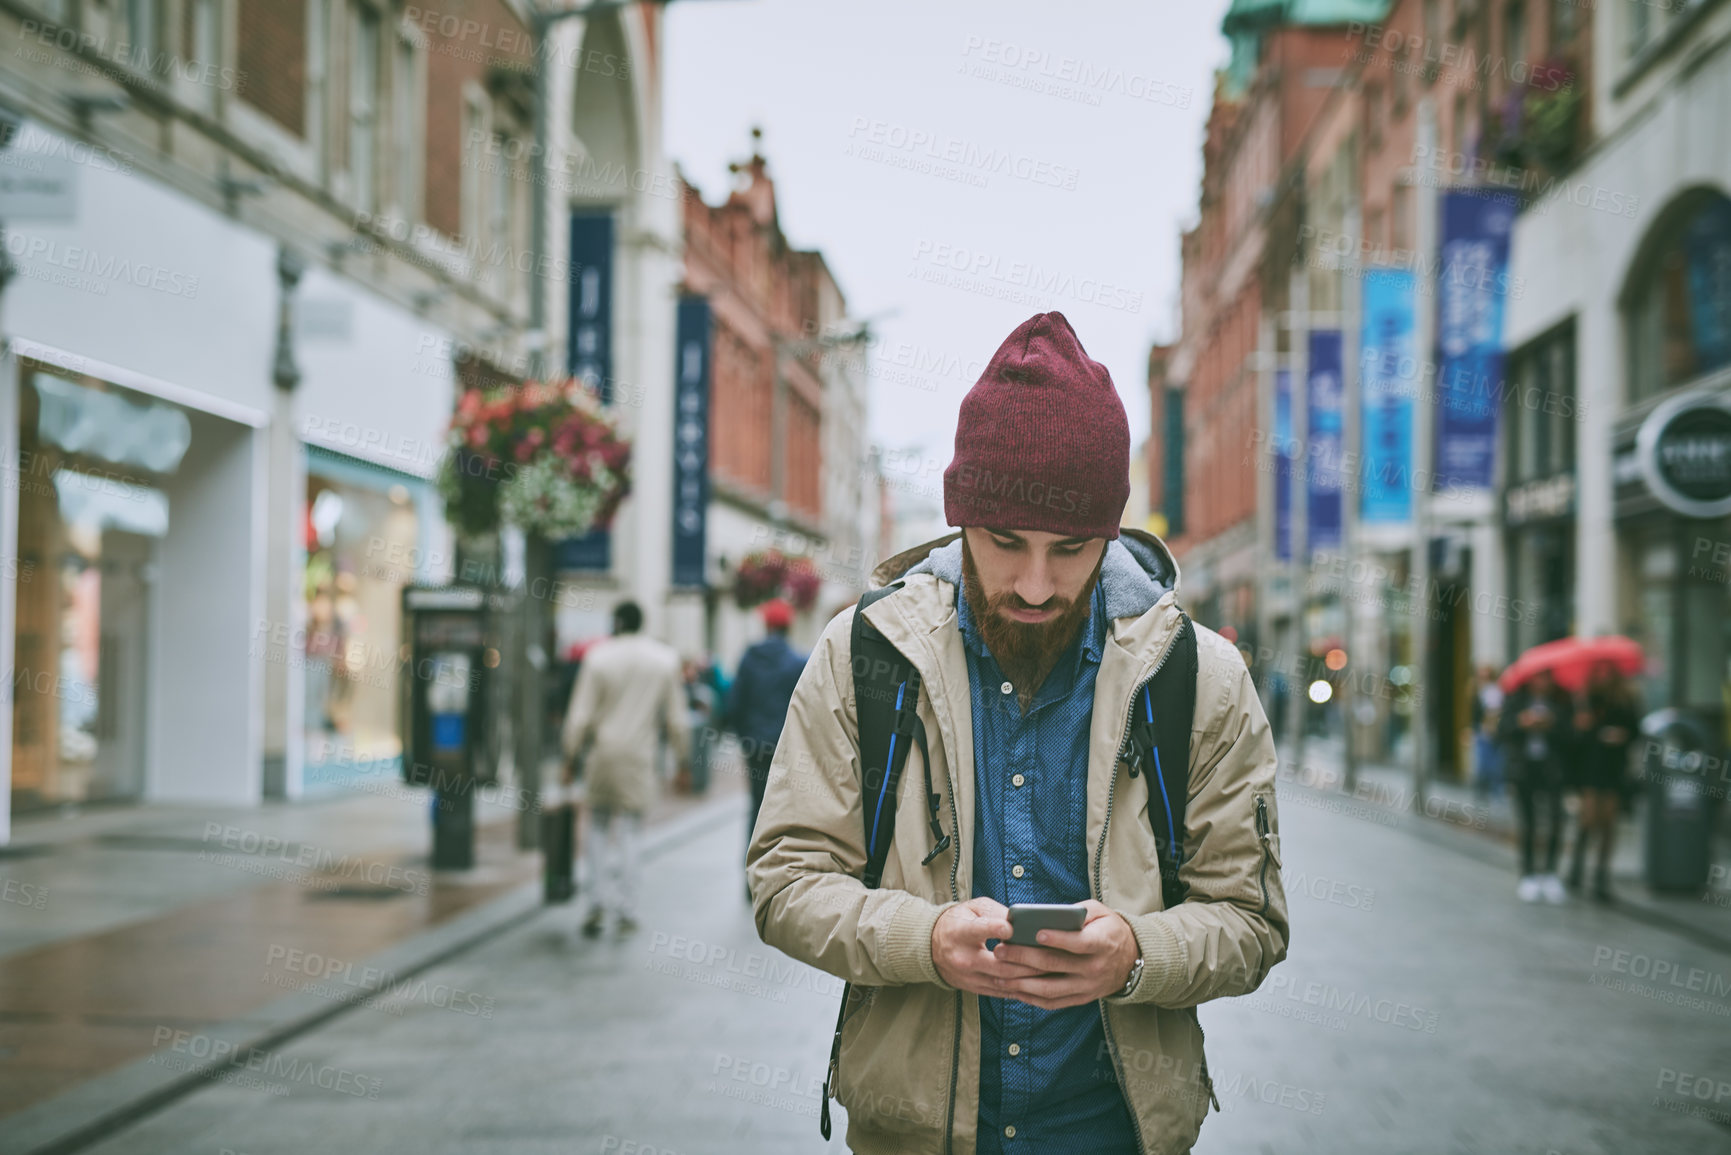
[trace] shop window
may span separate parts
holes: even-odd
[[[1516,352],[1511,359],[1504,405],[1506,481],[1511,485],[1573,472],[1579,409],[1576,399],[1575,333],[1572,321]]]
[[[13,694],[12,801],[18,811],[63,803],[136,798],[142,792],[151,591],[158,542],[168,534],[171,510],[162,482],[177,471],[191,441],[191,424],[184,411],[101,385],[33,370],[20,394],[18,449],[9,483],[17,491],[16,630],[8,690]]]
[[[1660,218],[1636,263],[1623,297],[1629,337],[1631,403],[1690,383],[1731,364],[1731,200],[1715,190],[1699,189],[1683,194]]]
[[[310,789],[338,786],[365,776],[394,778],[401,751],[397,714],[401,589],[415,581],[424,557],[417,494],[424,494],[424,483],[324,451],[309,451],[306,503],[303,522],[306,561],[303,576],[306,621],[304,663],[306,752],[305,785]]]
[[[376,11],[364,5],[354,7],[351,29],[349,90],[348,167],[353,186],[353,201],[358,208],[370,211],[375,207],[378,160],[379,53],[380,49],[379,17]]]

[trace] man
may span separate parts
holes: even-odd
[[[1275,750],[1245,662],[1224,638],[1200,626],[1184,841],[1186,901],[1166,911],[1149,808],[1165,806],[1149,772],[1132,777],[1124,759],[1131,707],[1181,633],[1176,564],[1157,537],[1118,528],[1129,492],[1129,424],[1106,369],[1089,358],[1061,313],[1027,320],[1004,343],[961,405],[954,458],[944,475],[946,519],[963,530],[883,563],[873,580],[903,582],[864,613],[922,676],[918,713],[928,740],[908,758],[881,888],[867,891],[849,613],[829,625],[793,700],[747,860],[757,924],[764,942],[856,985],[840,1033],[835,1097],[848,1112],[848,1146],[860,1155],[1022,1152],[1175,1154],[1190,1150],[1212,1098],[1195,1004],[1251,991],[1286,953],[1288,930],[1274,804]],[[1009,945],[1008,903],[1083,901],[1088,914],[1079,932],[1040,931],[1038,947]],[[948,847],[928,828],[924,781],[928,769]]]
[[[760,611],[767,633],[765,638],[748,648],[740,662],[729,701],[729,727],[740,739],[747,766],[751,790],[751,807],[747,833],[757,819],[773,754],[778,744],[792,695],[808,659],[793,649],[786,638],[794,617],[791,605],[778,597],[764,604]]]
[[[640,633],[644,615],[636,602],[624,601],[613,610],[613,637],[596,642],[583,657],[562,731],[567,783],[579,758],[587,785],[588,840],[587,863],[591,889],[590,910],[582,928],[588,937],[601,935],[609,912],[615,915],[621,937],[636,930],[637,845],[644,814],[656,797],[659,740],[665,737],[681,767],[689,758],[689,738],[679,660],[673,648]]]

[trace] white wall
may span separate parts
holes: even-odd
[[[274,243],[177,193],[140,176],[85,164],[71,166],[77,182],[77,219],[69,225],[6,221],[7,248],[16,263],[42,272],[81,276],[107,287],[103,293],[26,276],[15,279],[6,291],[8,332],[173,383],[179,387],[262,411],[270,408],[270,359],[274,344],[277,302]],[[31,125],[15,147],[26,148],[45,139],[39,126]],[[116,275],[124,266],[148,281],[143,288]],[[183,290],[179,294],[148,286],[159,270],[161,284]],[[70,260],[74,269],[51,264]]]
[[[149,798],[246,804],[258,801],[262,786],[263,684],[261,665],[249,652],[264,606],[266,433],[195,413],[192,443],[177,473],[163,487],[170,500],[170,530],[159,546],[152,625],[147,794]]]

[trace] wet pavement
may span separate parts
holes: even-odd
[[[1205,1124],[1198,1155],[1301,1152],[1665,1155],[1731,1150],[1731,955],[1706,942],[1591,903],[1528,907],[1515,900],[1512,851],[1485,834],[1411,816],[1394,822],[1325,804],[1336,799],[1282,783],[1283,853],[1295,934],[1290,956],[1252,997],[1208,1003],[1201,1012],[1222,1109]],[[818,1089],[840,984],[760,945],[739,886],[744,813],[737,800],[708,803],[648,858],[641,930],[626,940],[589,941],[576,934],[577,907],[545,910],[422,974],[430,985],[343,1015],[248,1062],[89,1149],[106,1154],[303,1155],[307,1150],[524,1155],[579,1152],[700,1155],[844,1149],[845,1112],[829,1145],[817,1137]],[[165,1040],[153,1057],[191,1063],[211,1045],[192,1032]]]

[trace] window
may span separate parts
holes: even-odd
[[[393,155],[394,198],[399,211],[405,219],[417,219],[419,215],[419,194],[421,179],[419,146],[424,107],[420,94],[419,62],[414,44],[406,39],[399,39],[393,70],[393,100],[392,123],[394,136]]]
[[[1557,50],[1572,44],[1580,27],[1579,15],[1577,6],[1581,0],[1552,0],[1550,37],[1553,50]]]
[[[316,170],[321,181],[328,176],[330,158],[327,151],[327,108],[329,56],[329,0],[307,0],[307,76],[304,132],[316,164]]]
[[[192,22],[190,51],[200,70],[213,65],[219,65],[222,54],[220,44],[217,5],[219,0],[192,0],[191,15]]]
[[[1403,44],[1393,61],[1390,88],[1392,101],[1391,118],[1393,122],[1399,122],[1406,114],[1409,104],[1410,76],[1412,66],[1410,48]]]
[[[1372,149],[1380,148],[1382,140],[1382,89],[1380,84],[1372,82],[1365,86],[1364,93],[1365,135],[1368,147]]]
[[[1184,394],[1182,389],[1169,387],[1165,391],[1163,408],[1162,509],[1167,521],[1167,534],[1175,538],[1185,533],[1184,480]]]
[[[1576,398],[1573,322],[1538,339],[1510,358],[1509,388],[1505,405],[1507,483],[1513,485],[1572,472],[1575,464],[1575,434],[1579,416]]]
[[[375,207],[377,187],[379,52],[379,20],[376,12],[363,4],[353,8],[352,38],[350,48],[349,118],[348,133],[348,168],[353,190],[353,200],[357,207],[369,211]]]
[[[1656,31],[1656,17],[1651,8],[1645,3],[1633,3],[1623,5],[1628,20],[1627,35],[1627,55],[1632,57],[1639,54],[1653,37]]]
[[[466,93],[464,110],[463,143],[471,152],[461,167],[460,231],[465,242],[477,242],[483,231],[485,219],[482,201],[482,177],[487,165],[504,163],[504,157],[489,158],[480,142],[490,139],[489,113],[485,98],[478,88]]]
[[[126,0],[126,22],[127,44],[125,58],[130,65],[139,71],[153,74],[157,72],[161,53],[160,14],[158,0]]]
[[[490,171],[490,188],[487,201],[488,234],[493,243],[509,251],[511,242],[513,174],[511,164],[507,158],[517,151],[512,144],[511,138],[501,131],[492,135],[494,162]]]
[[[1656,227],[1631,276],[1624,296],[1629,334],[1631,403],[1677,387],[1731,365],[1731,199],[1709,189],[1684,194]]]
[[[1503,53],[1506,59],[1505,63],[1506,75],[1524,75],[1524,66],[1520,63],[1526,61],[1527,51],[1525,4],[1520,0],[1510,0],[1503,11]]]
[[[1397,254],[1407,254],[1413,245],[1413,209],[1414,187],[1410,185],[1396,185],[1392,193],[1392,230],[1391,243]]]
[[[1468,98],[1465,92],[1457,92],[1454,98],[1451,130],[1454,142],[1454,150],[1460,158],[1470,158],[1476,153],[1469,119],[1470,115]]]

